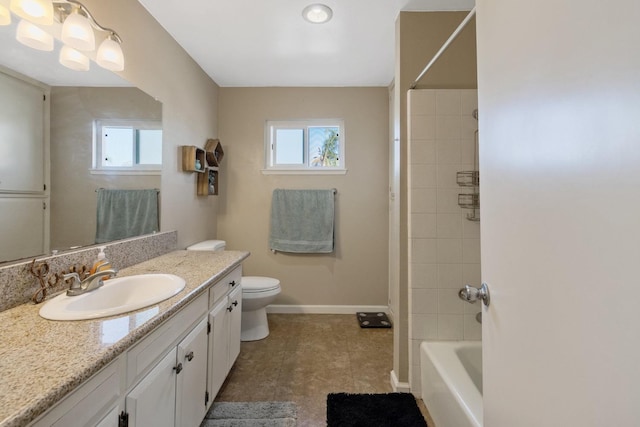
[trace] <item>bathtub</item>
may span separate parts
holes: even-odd
[[[423,342],[420,347],[421,391],[423,400],[437,427],[483,427],[482,372],[482,349],[480,341],[440,341],[438,342]]]

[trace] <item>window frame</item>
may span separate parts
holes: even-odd
[[[93,132],[92,166],[90,170],[91,174],[149,175],[160,175],[161,173],[163,164],[135,164],[131,166],[105,166],[101,164],[103,142],[102,137],[104,127],[114,127],[131,128],[135,130],[163,130],[162,122],[157,120],[131,119],[98,119],[94,121]],[[136,143],[132,143],[133,156],[136,157],[136,151],[140,149]]]
[[[265,123],[264,146],[264,169],[262,169],[262,174],[346,174],[347,170],[346,166],[345,147],[345,125],[343,119],[299,119],[297,120],[267,120]],[[340,165],[335,167],[318,167],[309,165],[309,129],[315,127],[338,127],[339,143],[339,161]],[[277,141],[274,140],[276,129],[303,129],[303,164],[274,164],[277,151]]]

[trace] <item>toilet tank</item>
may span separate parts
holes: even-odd
[[[190,246],[186,248],[187,250],[198,251],[223,251],[226,246],[226,242],[222,240],[207,240],[195,244]]]

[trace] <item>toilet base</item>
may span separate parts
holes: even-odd
[[[251,311],[242,311],[241,337],[241,341],[257,341],[266,338],[269,334],[268,319],[267,321],[266,307]]]

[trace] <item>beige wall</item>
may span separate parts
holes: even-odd
[[[388,293],[387,277],[388,217],[388,92],[386,88],[221,88],[219,98],[219,136],[226,152],[221,167],[218,224],[218,238],[226,240],[228,248],[250,250],[252,255],[245,264],[245,274],[271,276],[280,279],[283,290],[275,304],[306,305],[386,305]],[[264,165],[264,121],[271,119],[306,119],[310,118],[343,118],[345,122],[346,161],[348,170],[346,175],[264,175],[260,172]],[[296,255],[270,252],[268,246],[271,195],[274,188],[336,188],[336,251],[327,255]]]
[[[206,139],[217,136],[217,105],[218,87],[175,41],[137,1],[113,0],[108,2],[96,0],[85,0],[85,4],[100,23],[116,30],[123,39],[122,47],[125,57],[125,70],[118,74],[163,103],[163,171],[161,181],[161,230],[178,230],[178,248],[200,240],[215,237],[217,197],[196,197],[196,178],[194,174],[184,173],[180,170],[180,145],[204,146]]]
[[[149,188],[160,188],[160,175],[145,175],[136,176],[126,175],[92,175],[89,170],[92,164],[93,130],[94,121],[98,119],[132,119],[162,121],[162,105],[147,94],[135,88],[54,87],[52,87],[50,99],[51,113],[50,139],[51,163],[51,249],[64,249],[73,246],[93,244],[95,240],[96,224],[96,188],[136,189]]]
[[[401,12],[396,23],[396,63],[395,88],[400,111],[399,124],[400,159],[399,163],[400,188],[400,271],[398,295],[399,299],[397,318],[395,322],[398,339],[394,343],[397,347],[394,351],[394,370],[400,382],[407,382],[409,369],[409,352],[408,315],[407,310],[409,273],[408,244],[408,221],[407,190],[408,186],[407,173],[407,91],[422,70],[453,32],[468,13],[464,12]],[[453,89],[471,89],[477,87],[476,68],[475,20],[472,20],[419,83],[417,88],[434,89],[442,88]]]

